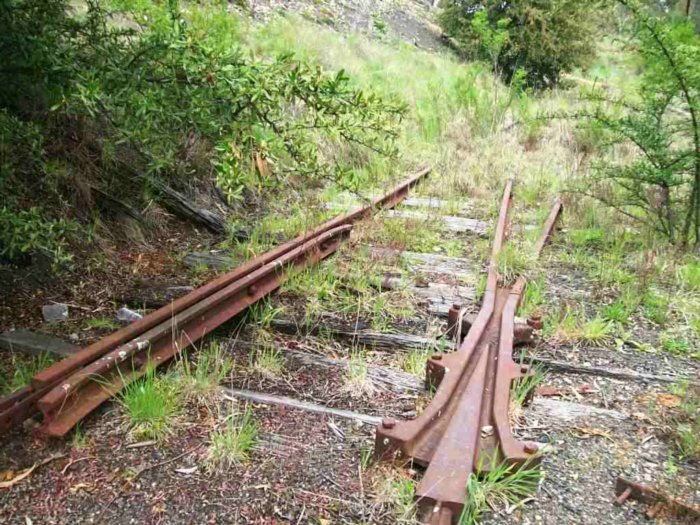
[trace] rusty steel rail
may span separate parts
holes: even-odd
[[[661,512],[665,512],[673,515],[679,518],[687,518],[695,520],[700,520],[700,506],[688,504],[676,498],[670,496],[652,487],[631,481],[621,476],[616,479],[615,493],[617,497],[613,504],[620,506],[624,504],[627,499],[632,498],[644,503],[650,506],[645,513],[648,519],[654,518]]]
[[[350,213],[336,217],[284,244],[249,261],[201,287],[103,339],[42,371],[32,378],[32,385],[36,390],[48,386],[79,368],[93,361],[108,352],[156,326],[214,293],[245,276],[323,233],[340,226],[354,223],[358,219],[368,216],[375,210],[393,207],[408,196],[408,191],[431,171],[426,167],[371,204]]]
[[[126,385],[144,375],[149,368],[162,364],[278,287],[295,271],[320,261],[337,250],[343,240],[353,227],[344,225],[326,232],[219,291],[125,344],[119,347],[62,381],[39,401],[38,405],[44,416],[43,433],[57,437],[65,435],[75,424]]]
[[[375,455],[380,458],[409,458],[427,469],[415,493],[418,504],[429,511],[428,524],[443,525],[457,523],[465,502],[467,481],[472,472],[486,472],[504,461],[517,467],[537,460],[538,444],[518,441],[512,434],[508,418],[511,383],[528,374],[528,367],[516,364],[512,356],[514,343],[515,315],[526,281],[521,277],[510,287],[499,283],[497,258],[507,237],[513,185],[509,180],[504,192],[494,238],[485,294],[481,310],[472,323],[458,351],[450,354],[435,354],[428,361],[426,371],[426,385],[437,387],[433,400],[416,419],[400,422],[387,418],[376,428]],[[535,248],[537,256],[550,237],[562,207],[558,200],[552,208]]]
[[[63,435],[70,427],[71,416],[61,415],[72,411],[88,413],[105,399],[104,388],[98,393],[90,392],[93,402],[70,403],[76,389],[91,383],[87,388],[95,389],[93,375],[103,373],[113,374],[114,362],[120,362],[116,367],[123,375],[126,361],[138,369],[147,361],[152,364],[152,359],[145,359],[143,354],[152,337],[161,341],[160,335],[172,332],[173,325],[183,328],[183,321],[192,329],[192,316],[200,314],[207,318],[206,308],[202,311],[202,304],[210,304],[234,292],[238,283],[270,275],[271,268],[277,268],[282,260],[293,261],[304,251],[311,250],[311,244],[321,244],[330,242],[324,235],[330,232],[340,236],[344,227],[381,209],[391,208],[406,198],[410,189],[431,171],[425,167],[389,192],[358,210],[336,217],[284,244],[251,260],[124,328],[56,363],[34,376],[30,385],[19,390],[0,400],[0,435],[41,409],[45,416],[44,430],[51,435]],[[192,334],[186,331],[189,339],[176,341],[180,350],[192,342],[196,327]],[[214,317],[201,324],[208,331]],[[159,356],[160,349],[150,348],[151,356]],[[258,291],[263,292],[272,285],[267,281]],[[252,304],[258,293],[251,293],[248,304]],[[322,237],[327,240],[315,242]],[[71,381],[64,382],[70,375]],[[255,289],[255,283],[248,288]]]

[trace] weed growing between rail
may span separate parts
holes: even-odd
[[[0,363],[0,394],[8,394],[29,384],[32,377],[45,368],[52,364],[56,360],[53,356],[44,352],[37,356],[27,356],[23,354],[12,352],[6,363]]]
[[[174,371],[173,380],[177,386],[178,394],[187,402],[193,402],[199,405],[210,406],[219,398],[218,391],[219,387],[226,380],[233,368],[233,360],[227,356],[221,344],[216,341],[212,341],[205,347],[181,355]]]
[[[351,396],[356,398],[371,397],[375,394],[376,389],[369,375],[369,368],[363,352],[354,350],[351,354],[347,364],[342,390]]]
[[[262,376],[271,378],[280,376],[283,372],[285,361],[281,351],[272,346],[264,345],[252,351],[250,355],[250,366],[253,371]]]
[[[490,509],[512,508],[521,504],[527,498],[536,492],[541,476],[539,468],[527,464],[518,469],[511,465],[503,463],[492,465],[488,473],[480,477],[475,474],[470,475],[466,488],[467,500],[459,520],[459,525],[471,525],[478,522],[479,518]]]
[[[227,470],[236,465],[245,462],[249,459],[250,453],[257,441],[259,433],[258,424],[253,420],[251,411],[247,409],[241,414],[233,415],[226,420],[221,429],[214,430],[210,436],[210,444],[207,451],[206,463],[207,469],[211,472],[218,472]]]
[[[127,385],[120,393],[118,399],[125,413],[130,434],[137,439],[144,439],[163,440],[173,431],[175,424],[175,416],[179,413],[181,406],[176,385],[171,376],[156,376],[155,368],[150,367],[144,377]]]

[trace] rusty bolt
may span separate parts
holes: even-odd
[[[443,356],[442,354],[433,354],[431,357],[432,360],[438,361],[442,360]]]
[[[539,451],[539,444],[532,442],[526,442],[523,447],[525,452],[529,454],[533,454]]]
[[[452,306],[453,309],[457,310],[461,310],[461,304],[457,303],[454,303]]]
[[[529,371],[529,367],[524,365],[525,366],[521,366],[520,371],[524,374],[528,372]]]
[[[387,429],[391,429],[395,427],[396,423],[397,422],[393,419],[389,418],[386,418],[382,419],[382,427]]]
[[[532,315],[526,321],[529,326],[536,330],[541,330],[543,327],[543,321],[541,316],[537,315]]]
[[[252,296],[256,294],[258,290],[258,287],[255,285],[251,285],[248,289],[247,291],[248,295]]]

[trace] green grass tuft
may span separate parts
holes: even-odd
[[[519,277],[525,277],[531,272],[534,262],[534,254],[529,250],[509,243],[503,247],[496,257],[496,263],[499,276],[503,283],[507,285],[512,283]]]
[[[119,324],[114,320],[106,317],[98,318],[88,319],[85,323],[85,328],[88,329],[113,330],[119,328]]]
[[[126,386],[119,395],[119,401],[127,418],[131,434],[138,439],[152,439],[161,440],[171,433],[180,407],[179,399],[175,381],[169,376],[157,376],[154,368],[149,368],[144,377]]]
[[[228,419],[223,428],[215,431],[211,434],[209,447],[207,452],[206,465],[209,471],[213,472],[227,470],[233,466],[248,461],[251,450],[257,441],[259,432],[257,424],[253,419],[250,411],[246,410],[240,417]]]
[[[7,369],[0,368],[0,394],[8,394],[29,384],[31,380],[38,372],[51,365],[55,360],[51,354],[43,352],[37,356],[27,356],[11,352]]]
[[[262,376],[273,377],[277,377],[281,375],[284,368],[285,360],[281,351],[271,346],[266,345],[251,352],[251,366],[254,371]]]
[[[193,401],[206,406],[218,396],[218,389],[228,376],[233,367],[233,361],[226,355],[218,341],[213,341],[206,347],[182,357],[174,374],[174,380],[177,384],[178,392],[186,401]]]
[[[485,512],[490,509],[496,509],[514,505],[531,496],[536,492],[541,475],[538,468],[527,464],[519,469],[505,463],[498,465],[493,465],[487,474],[480,478],[474,474],[470,474],[466,487],[467,497],[462,513],[459,519],[459,525],[472,525],[478,522]]]
[[[352,397],[372,397],[376,390],[374,385],[369,375],[369,369],[365,360],[365,356],[363,352],[355,351],[350,356],[348,362],[344,380],[343,390]]]

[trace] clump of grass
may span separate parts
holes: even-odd
[[[349,358],[345,374],[343,389],[348,394],[353,397],[371,397],[375,392],[375,387],[369,375],[369,369],[362,352],[353,352]]]
[[[248,409],[242,415],[228,419],[222,429],[212,432],[206,458],[206,466],[211,472],[226,470],[249,459],[250,452],[257,440],[259,432],[258,427]]]
[[[663,326],[667,324],[669,316],[669,300],[665,297],[648,290],[642,300],[644,316],[649,320],[660,326]]]
[[[10,393],[29,384],[33,376],[43,369],[51,365],[55,360],[50,354],[43,352],[37,356],[28,357],[24,355],[13,353],[10,354],[9,369],[5,371],[0,368],[0,379],[2,379],[0,386],[0,393]]]
[[[510,398],[513,403],[520,407],[524,405],[532,391],[546,379],[546,373],[543,366],[539,364],[530,365],[528,373],[513,383],[511,390],[511,394]],[[521,364],[523,361],[521,358]]]
[[[489,509],[497,509],[518,504],[536,492],[541,475],[539,469],[527,464],[519,469],[506,463],[502,463],[493,467],[481,478],[472,473],[467,482],[467,498],[458,525],[471,525],[478,522],[479,518]]]
[[[509,243],[504,246],[496,256],[496,264],[498,273],[502,282],[506,285],[513,283],[519,277],[528,275],[533,265],[535,259],[532,251]]]
[[[700,292],[700,263],[691,262],[678,268],[678,281],[685,291],[686,290],[696,292]]]
[[[247,313],[247,320],[251,323],[257,325],[263,329],[269,329],[273,321],[283,312],[283,308],[274,306],[268,297],[255,303],[250,306]]]
[[[372,238],[368,241],[398,249],[410,251],[431,253],[442,247],[444,242],[443,227],[439,218],[432,220],[420,220],[408,218],[386,218],[381,223],[381,227],[372,232]]]
[[[662,334],[660,340],[662,349],[667,352],[676,355],[683,356],[689,354],[691,349],[690,344],[686,340],[681,337],[670,334]]]
[[[94,329],[111,330],[116,329],[120,326],[115,320],[104,317],[99,318],[95,318],[89,319],[85,322],[85,329]]]
[[[562,343],[573,343],[577,342],[587,346],[604,346],[608,344],[613,340],[614,332],[614,326],[612,322],[604,318],[599,316],[587,321],[583,320],[581,315],[571,307],[567,307],[563,313],[549,315],[545,317],[544,335]]]
[[[568,235],[569,237],[570,243],[577,247],[589,249],[598,249],[604,247],[607,243],[605,234],[603,230],[597,227],[586,228],[571,230]]]
[[[409,353],[405,355],[402,365],[403,370],[414,375],[422,375],[425,371],[428,358],[430,353],[428,349],[412,349]]]
[[[571,307],[567,306],[563,312],[553,312],[544,317],[544,333],[545,337],[550,338],[563,343],[576,341],[579,333],[578,320],[576,313]]]
[[[696,385],[691,385],[687,380],[673,385],[670,389],[672,393],[680,398],[679,406],[675,409],[670,419],[671,426],[673,434],[675,447],[682,458],[692,460],[700,460],[700,388]]]
[[[119,395],[119,402],[122,406],[127,419],[130,432],[136,439],[162,439],[172,432],[175,420],[180,408],[179,398],[177,394],[176,382],[169,376],[157,376],[154,368],[150,367],[144,377],[126,386]]]
[[[598,345],[603,346],[607,344],[612,340],[613,334],[613,327],[611,322],[601,317],[597,317],[584,323],[583,323],[580,330],[579,340],[586,345],[590,346],[594,346]]]
[[[271,377],[277,377],[281,375],[284,367],[284,358],[280,350],[268,345],[264,345],[264,346],[254,351],[251,355],[251,366],[254,371],[262,376]]]
[[[631,314],[631,308],[621,299],[619,299],[614,302],[604,307],[601,311],[601,317],[605,320],[622,324],[626,324],[629,322],[629,318]]]
[[[522,301],[518,310],[518,316],[527,317],[534,313],[539,311],[546,302],[544,293],[545,289],[544,281],[541,277],[536,280],[527,282],[525,288]]]
[[[213,341],[205,348],[200,349],[196,354],[195,363],[189,356],[181,358],[174,377],[178,387],[178,392],[186,401],[194,401],[206,405],[218,395],[218,388],[232,370],[234,362],[224,352],[221,346],[217,341]]]
[[[86,448],[88,444],[88,439],[86,435],[83,430],[82,425],[78,424],[75,429],[71,438],[71,448],[75,450],[81,450]]]
[[[488,279],[486,274],[480,276],[475,289],[475,300],[480,301],[483,299],[486,289]]]
[[[398,523],[415,523],[416,513],[416,506],[414,501],[416,484],[414,480],[402,472],[393,470],[393,471],[381,473],[381,480],[378,484],[377,491],[377,497],[379,501],[390,504],[393,508],[395,512],[396,519]]]

